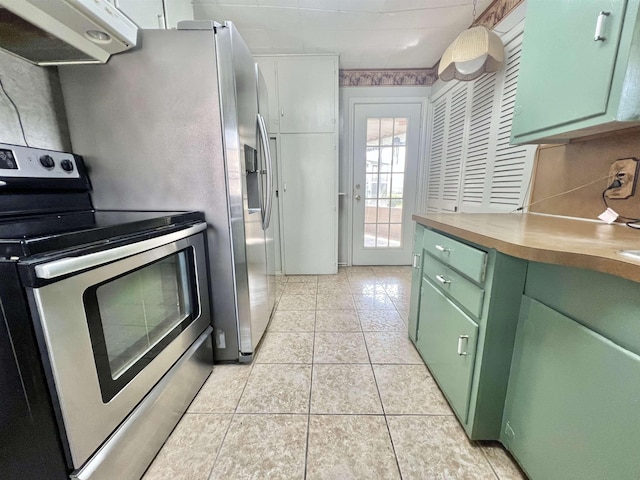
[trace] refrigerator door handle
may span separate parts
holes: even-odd
[[[257,113],[257,118],[262,145],[266,160],[267,192],[264,208],[263,225],[263,229],[265,230],[269,227],[271,218],[272,210],[273,180],[272,159],[271,155],[268,135],[264,118],[261,114]]]

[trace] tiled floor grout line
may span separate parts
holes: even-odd
[[[230,419],[221,441],[217,451],[216,452],[216,457],[211,465],[211,469],[207,478],[211,480],[211,475],[213,475],[213,470],[218,462],[218,458],[220,458],[220,453],[228,434],[234,419],[236,415],[236,411],[244,393],[245,388],[247,388],[247,383],[249,383],[249,378],[255,364],[252,360],[250,369],[246,379],[242,388],[242,392],[238,396],[238,400],[235,407],[233,408],[233,412],[231,412],[231,419]]]
[[[251,365],[240,395],[239,396],[232,413],[231,411],[231,418],[223,436],[223,438],[217,450],[215,458],[212,464],[211,469],[207,478],[210,480],[214,469],[216,465],[225,442],[227,435],[230,429],[234,419],[236,415],[238,406],[241,400],[249,380],[249,378],[256,364],[254,359],[252,359]]]
[[[396,450],[394,445],[389,426],[386,413],[384,404],[373,365],[374,365],[371,361],[371,355],[370,357],[369,347],[367,343],[366,338],[363,332],[365,346],[369,360],[369,363],[378,395],[378,398],[380,402],[382,413],[385,423],[389,440],[391,444],[395,462],[400,480],[402,480],[402,474],[399,463]]]
[[[315,352],[316,323],[317,322],[317,307],[314,313],[313,336],[312,348],[311,353],[311,371],[309,387],[309,396],[307,416],[307,427],[305,448],[304,467],[304,480],[306,480],[307,476],[308,459],[309,447],[310,427],[311,411],[311,404],[313,389],[314,358]],[[317,292],[316,294],[316,307],[317,305]]]
[[[402,480],[403,476],[395,446],[391,433],[387,415],[386,411],[378,383],[378,382],[372,362],[372,370],[374,375],[374,379],[379,396],[382,407],[385,423],[394,455],[394,457],[400,478]],[[365,338],[365,345],[366,343],[366,336]],[[396,308],[396,313],[398,313]],[[367,349],[368,351],[368,344]]]
[[[493,466],[488,457],[487,454],[482,446],[477,443],[479,442],[473,442],[480,450],[482,454],[489,466],[489,467],[494,474],[496,478],[496,480],[501,480],[500,477]]]
[[[359,423],[356,417],[361,417],[365,423],[376,423],[380,440],[384,438],[383,430],[379,420],[370,418],[383,416],[385,423],[388,438],[392,448],[391,453],[394,457],[399,480],[411,475],[412,462],[406,463],[406,425],[421,420],[408,420],[412,417],[450,418],[455,416],[452,411],[448,414],[438,413],[402,413],[405,409],[400,410],[396,413],[390,413],[386,411],[389,407],[393,412],[393,406],[397,400],[395,394],[388,398],[389,403],[386,407],[382,397],[381,389],[388,393],[389,386],[385,386],[388,373],[395,370],[387,370],[383,366],[407,367],[419,364],[411,363],[412,357],[408,357],[392,355],[388,356],[385,348],[379,351],[384,345],[377,345],[386,338],[385,334],[390,334],[395,343],[399,337],[399,332],[405,332],[406,338],[406,330],[393,329],[397,324],[395,319],[387,321],[390,317],[371,315],[367,318],[367,325],[379,325],[392,328],[363,329],[361,315],[364,311],[391,311],[400,316],[406,327],[407,320],[400,312],[399,306],[407,314],[409,305],[405,305],[403,300],[395,302],[389,292],[393,293],[399,299],[404,299],[410,287],[410,278],[403,279],[391,269],[382,269],[379,273],[375,267],[355,270],[356,277],[347,276],[336,278],[340,282],[346,281],[349,294],[353,307],[348,309],[350,313],[342,317],[338,315],[334,316],[329,312],[346,310],[341,308],[318,308],[318,298],[322,300],[323,306],[330,304],[331,296],[339,296],[345,292],[319,292],[320,277],[316,277],[315,283],[316,287],[315,294],[301,293],[284,293],[285,286],[289,283],[286,276],[279,286],[274,313],[279,311],[284,313],[298,310],[277,310],[283,296],[296,295],[314,295],[315,305],[314,310],[299,310],[306,313],[300,317],[294,315],[289,318],[285,316],[282,323],[277,323],[286,329],[279,331],[271,331],[275,318],[268,324],[265,334],[304,334],[298,338],[293,335],[289,337],[283,336],[278,341],[293,342],[299,344],[298,340],[304,340],[304,345],[311,339],[311,348],[305,345],[306,357],[311,353],[310,361],[296,362],[289,361],[283,362],[272,362],[258,363],[260,352],[258,351],[251,364],[245,372],[248,372],[244,381],[240,377],[234,388],[235,393],[231,399],[238,395],[237,400],[226,412],[188,412],[197,415],[211,415],[211,422],[229,421],[225,427],[223,423],[218,423],[219,427],[216,435],[219,442],[217,450],[208,454],[209,462],[213,461],[207,475],[207,470],[201,471],[202,477],[198,476],[197,478],[213,480],[217,476],[223,475],[230,451],[226,445],[227,441],[234,445],[238,439],[238,423],[253,422],[247,418],[253,416],[258,417],[255,421],[271,423],[268,417],[285,416],[290,416],[293,422],[299,426],[298,435],[298,441],[296,449],[297,454],[295,460],[296,470],[299,471],[300,460],[303,460],[303,472],[301,476],[296,478],[307,480],[312,475],[320,475],[323,479],[327,472],[323,469],[318,470],[323,464],[323,449],[315,445],[318,439],[314,437],[314,455],[310,456],[309,450],[311,439],[310,431],[311,425],[311,418],[316,417],[317,425],[323,425],[327,422],[346,422],[346,424]],[[342,365],[354,366],[353,370],[362,372],[360,379],[364,373],[364,365],[369,365],[373,378],[380,405],[381,411],[376,408],[339,409],[349,413],[333,413],[329,411],[322,413],[312,413],[313,406],[312,401],[314,394],[314,378],[322,384],[322,375],[315,370],[316,366],[321,366],[329,371],[331,365],[337,366]],[[256,365],[270,365],[273,371],[288,371],[290,366],[299,365],[298,369],[302,370],[304,365],[309,379],[307,408],[294,413],[287,412],[293,408],[286,408],[279,412],[273,412],[265,403],[265,408],[260,408],[261,412],[239,412],[238,408],[243,398],[251,392],[247,389]],[[349,359],[358,360],[360,358],[352,356],[344,357],[345,361],[341,362],[316,362],[315,353],[316,340],[322,340],[322,347],[327,340],[316,335],[320,334],[328,334],[327,339],[335,336],[337,338],[342,334],[352,335],[360,332],[368,360],[354,363]],[[478,467],[489,464],[485,475],[496,480],[501,480],[502,467],[500,463],[494,464],[492,459],[499,453],[477,442],[469,442],[476,448],[480,449],[480,454],[475,461]],[[356,296],[365,297],[384,293],[391,300],[393,308],[376,307],[380,303],[374,300],[370,308],[358,309],[356,305]],[[345,326],[355,330],[342,330],[338,329],[324,330],[318,330],[318,312],[323,312],[323,325],[334,326]],[[403,467],[409,469],[403,474],[398,456],[398,452],[403,455]],[[390,470],[388,475],[392,475],[392,463],[390,458],[386,457],[385,463]],[[366,279],[377,286],[372,291],[366,287]],[[394,441],[390,427],[390,423],[394,423],[394,429],[398,446]],[[284,360],[294,360],[296,356],[286,355],[279,355]],[[384,362],[373,362],[371,350],[375,352],[372,354]],[[366,387],[367,395],[376,395],[370,387]],[[425,422],[435,422],[433,425],[438,425],[445,420],[429,420]],[[357,330],[352,326],[352,318],[361,329]],[[335,420],[320,420],[320,417],[336,417]],[[298,396],[305,393],[298,388],[294,389]],[[310,460],[315,469],[308,473]],[[302,430],[306,415],[306,432]],[[295,301],[288,301],[287,305],[295,305]],[[355,417],[352,419],[337,419],[341,417]],[[427,377],[432,377],[431,372],[427,369]],[[258,370],[254,375],[260,375],[263,370]],[[356,413],[360,410],[374,413]],[[376,290],[379,286],[383,287],[380,293]],[[301,283],[311,284],[311,282],[304,282],[290,282],[293,283]],[[409,409],[408,411],[416,412],[422,410]],[[361,303],[369,304],[365,302],[366,298],[362,298]],[[368,278],[363,274],[369,270]],[[341,358],[332,354],[332,358]],[[369,397],[371,402],[376,397]],[[215,419],[216,415],[224,418]],[[389,454],[387,446],[385,455]],[[295,330],[300,327],[306,330]],[[313,326],[309,325],[313,318]],[[379,371],[376,370],[375,366],[379,366]],[[369,336],[372,344],[369,346]],[[398,281],[393,282],[396,276]],[[345,385],[345,388],[354,388]],[[313,311],[313,317],[309,314]],[[232,455],[232,459],[238,455]],[[407,417],[406,421],[401,419]],[[370,380],[366,382],[370,385]]]
[[[407,416],[416,417],[454,417],[454,414],[430,413],[324,413],[292,412],[272,412],[267,411],[263,412],[237,412],[233,414],[223,412],[189,413],[185,415],[223,415],[244,416],[267,415],[280,415],[303,416],[372,416],[403,417]],[[348,364],[351,365],[358,365],[356,364]]]
[[[211,466],[211,468],[207,477],[208,480],[211,480],[212,474],[213,476],[213,471],[216,465],[223,447],[228,433],[230,429],[234,418],[236,413],[232,414],[228,424],[226,428],[221,442],[216,452],[215,458]]]
[[[258,354],[251,360],[249,371],[237,401],[233,410],[231,413],[231,418],[226,428],[221,442],[216,452],[215,458],[208,476],[207,478],[210,480],[214,469],[217,463],[228,433],[234,420],[237,415],[244,415],[236,411],[246,389],[250,377],[256,364],[257,357],[259,354],[259,349],[261,345],[258,345]],[[274,311],[276,310],[281,296],[280,294],[276,299],[274,307]],[[271,322],[271,320],[265,331],[265,334]]]

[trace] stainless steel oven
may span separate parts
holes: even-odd
[[[42,341],[48,360],[74,467],[80,468],[127,417],[209,325],[208,302],[204,236],[201,232],[207,227],[204,222],[180,231],[123,246],[84,255],[59,259],[36,265],[34,269],[37,278],[48,283],[43,286],[28,289],[27,293],[35,308],[42,331]]]
[[[139,480],[214,367],[208,277],[207,225],[202,212],[104,211],[94,209],[89,194],[90,187],[81,157],[67,153],[0,144],[0,406],[1,443],[0,454],[0,476],[4,480]]]

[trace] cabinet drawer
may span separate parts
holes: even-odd
[[[427,281],[423,280],[422,284],[419,331],[416,346],[437,382],[440,386],[462,423],[467,422],[478,332],[478,326],[447,298]]]
[[[449,295],[453,299],[477,318],[481,317],[484,294],[484,290],[455,271],[433,258],[427,256],[424,260],[423,269],[423,275]]]
[[[431,230],[425,229],[423,236],[423,249],[444,263],[449,265],[471,279],[479,283],[484,282],[484,277],[487,253],[441,234],[435,232]]]

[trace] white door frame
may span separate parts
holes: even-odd
[[[358,97],[349,99],[349,134],[347,164],[347,178],[344,186],[341,185],[341,190],[347,209],[347,229],[346,236],[348,245],[347,254],[347,265],[352,265],[353,239],[353,206],[352,195],[354,179],[353,169],[354,165],[355,127],[355,105],[360,104],[421,104],[422,117],[420,123],[420,134],[418,153],[419,164],[415,203],[416,212],[420,212],[424,209],[425,181],[428,170],[425,157],[427,132],[427,122],[430,105],[427,95],[418,97]]]

